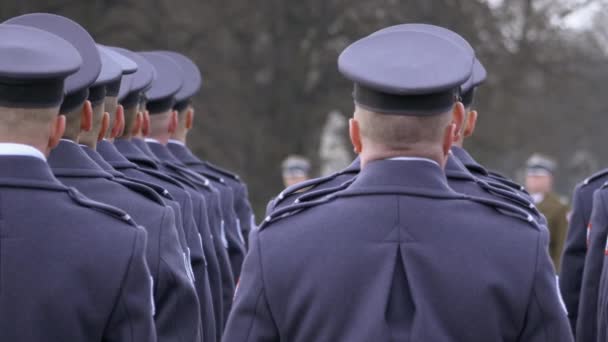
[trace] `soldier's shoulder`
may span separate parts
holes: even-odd
[[[240,176],[233,172],[225,169],[205,160],[204,164],[210,169],[216,172],[221,174],[226,177],[230,178],[239,182],[241,182],[241,180]]]
[[[93,200],[87,197],[74,188],[68,188],[67,193],[73,204],[84,209],[88,209],[85,215],[95,215],[90,212],[97,212],[98,218],[110,220],[115,224],[118,224],[136,229],[140,229],[130,215],[120,209],[110,205]]]
[[[516,220],[530,228],[540,231],[541,228],[535,217],[523,209],[514,205],[491,199],[474,196],[455,193],[443,194],[437,194],[432,192],[426,193],[417,193],[416,190],[402,190],[391,188],[381,188],[358,190],[349,189],[347,182],[339,187],[329,189],[325,189],[307,194],[301,197],[293,204],[279,209],[267,216],[261,225],[260,230],[264,229],[271,225],[287,218],[297,216],[312,208],[322,206],[341,198],[346,198],[383,195],[391,196],[400,195],[405,196],[422,197],[435,200],[447,200],[449,204],[449,200],[459,200],[492,209],[497,213],[511,220]]]
[[[602,186],[608,179],[608,168],[603,170],[602,170],[595,173],[584,180],[580,185],[581,188],[593,187],[594,185],[597,186]]]

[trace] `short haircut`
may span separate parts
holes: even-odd
[[[355,114],[355,118],[359,123],[362,138],[368,140],[373,144],[382,146],[389,149],[396,150],[407,150],[414,146],[438,143],[442,141],[445,129],[452,121],[451,111],[435,115],[425,116],[391,115],[375,113],[357,106]]]
[[[112,129],[115,124],[116,116],[116,110],[118,106],[118,101],[117,97],[113,96],[106,96],[104,100],[104,107],[105,112],[109,113],[109,126],[105,134],[105,138],[110,138],[112,133]]]
[[[66,112],[60,113],[66,117],[66,124],[65,131],[63,135],[64,138],[75,141],[77,140],[80,134],[81,128],[81,119],[84,103],[73,110]]]
[[[15,138],[19,138],[31,136],[39,136],[53,121],[57,117],[59,110],[59,106],[51,108],[22,108],[4,107],[0,106],[0,137],[7,139],[14,137]]]
[[[135,125],[137,114],[139,110],[139,105],[134,105],[136,106],[130,106],[129,108],[125,108],[124,113],[124,134],[126,136],[130,136],[132,133],[133,129]]]

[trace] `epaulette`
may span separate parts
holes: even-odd
[[[359,170],[350,169],[346,169],[339,172],[323,177],[316,178],[305,181],[291,186],[283,190],[274,200],[272,209],[276,208],[283,200],[289,196],[302,192],[312,190],[317,186],[329,181],[333,180],[339,176],[346,174],[357,174]]]
[[[597,172],[584,180],[582,184],[584,185],[588,185],[589,183],[605,176],[608,176],[608,169],[605,169],[598,172]]]
[[[508,180],[508,177],[498,172],[491,170],[487,170],[488,175],[492,177],[492,178],[496,178]]]
[[[79,192],[74,188],[68,188],[67,191],[68,194],[73,201],[82,206],[102,212],[117,219],[121,221],[129,224],[135,227],[139,227],[134,221],[129,214],[118,208],[99,202],[90,199],[85,196]]]
[[[175,179],[159,171],[145,168],[138,168],[138,170],[142,172],[169,183],[173,184],[173,185],[182,189],[184,188],[182,184],[183,183],[181,183]]]
[[[306,202],[313,201],[320,198],[334,193],[340,191],[347,189],[356,179],[356,177],[350,179],[338,186],[308,192],[297,198],[293,203],[296,204],[302,202]]]
[[[174,200],[173,196],[172,196],[168,190],[163,187],[153,183],[142,180],[132,178],[128,177],[124,177],[124,179],[128,180],[128,181],[141,184],[148,187],[153,190],[160,196],[165,199],[170,200]]]
[[[476,179],[477,184],[481,186],[483,189],[512,203],[513,205],[518,206],[530,211],[536,215],[540,215],[535,205],[517,193],[510,190],[506,190],[500,187],[497,187],[495,183],[489,183],[485,181],[480,179]]]
[[[535,229],[542,230],[532,215],[519,208],[509,204],[494,200],[481,198],[452,192],[452,193],[439,192],[432,190],[422,191],[419,189],[414,190],[410,189],[398,188],[390,186],[377,186],[375,187],[367,187],[363,189],[347,189],[343,191],[339,191],[308,201],[301,200],[297,203],[279,209],[266,217],[258,229],[262,230],[270,224],[282,219],[296,215],[304,210],[330,202],[338,198],[365,196],[386,195],[401,195],[408,196],[432,198],[448,200],[469,200],[487,206],[493,207],[496,211],[508,216],[513,217],[532,225]]]
[[[146,186],[139,183],[133,182],[126,179],[114,178],[113,181],[124,186],[133,191],[138,193],[143,196],[155,202],[160,205],[165,205],[164,201],[158,193],[152,189]]]
[[[195,183],[196,185],[204,187],[208,189],[212,188],[210,181],[201,175],[190,170],[185,168],[174,165],[168,162],[165,162],[164,165],[173,170],[181,174],[183,177],[188,179],[191,183]]]
[[[488,177],[493,180],[500,182],[518,191],[528,194],[524,187],[521,185],[515,182],[505,178],[496,177],[496,176],[489,175]]]
[[[224,175],[233,179],[240,182],[241,181],[240,177],[236,174],[234,173],[217,166],[207,161],[203,161],[204,165],[213,170]]]
[[[279,193],[274,202],[275,207],[285,199],[286,197],[296,193],[310,189],[317,185],[321,184],[332,179],[336,177],[334,173],[334,175],[327,176],[318,178],[310,179],[288,187]]]
[[[210,172],[200,171],[191,171],[197,173],[210,180],[210,181],[222,184],[226,184],[225,180],[221,177],[214,174]]]

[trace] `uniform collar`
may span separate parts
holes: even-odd
[[[169,139],[168,144],[171,145],[171,144],[175,145],[184,146],[184,147],[186,146],[184,142],[174,139]]]
[[[55,177],[46,161],[38,157],[33,157],[29,155],[3,154],[0,157],[0,183],[4,184],[8,184],[15,180],[18,183],[24,181],[27,183],[32,183],[49,184],[55,186],[62,186]]]
[[[17,156],[32,157],[37,158],[43,161],[46,161],[46,158],[42,152],[35,148],[31,146],[25,144],[11,143],[0,143],[0,156]]]
[[[83,146],[85,147],[81,147],[86,154],[102,169],[106,172],[114,176],[122,176],[122,174],[114,169],[110,164],[106,162],[103,158],[97,151],[90,148],[91,147]]]
[[[176,165],[183,166],[183,163],[173,155],[167,147],[167,146],[161,144],[157,142],[147,142],[149,149],[157,156],[159,160]]]
[[[182,144],[173,143],[170,141],[167,147],[174,156],[181,161],[187,165],[199,165],[204,163],[200,159],[196,157],[186,145]]]
[[[51,154],[49,156],[48,162],[56,176],[71,176],[75,177],[79,176],[88,177],[98,177],[111,178],[112,176],[106,172],[94,161],[87,155],[81,147],[72,141],[62,139],[56,148],[52,150]]]
[[[139,165],[143,165],[147,168],[154,169],[160,169],[157,163],[138,147],[136,145],[133,140],[119,139],[114,140],[114,145],[120,154],[121,153],[128,160],[135,163]]]
[[[451,150],[455,157],[468,169],[472,172],[480,174],[487,176],[488,174],[487,170],[481,165],[464,149],[460,147],[453,146]]]
[[[98,143],[97,148],[97,153],[110,165],[116,169],[137,168],[137,165],[131,162],[124,156],[119,152],[116,146],[112,143],[105,140],[103,140]]]
[[[422,190],[437,190],[449,192],[453,192],[448,186],[445,174],[439,165],[431,161],[414,159],[415,160],[381,160],[371,162],[364,167],[355,181],[350,188],[359,188],[384,186],[391,187],[399,187],[418,188]]]
[[[439,164],[435,161],[427,158],[415,157],[392,157],[394,158],[389,158],[386,160],[395,161],[414,161],[429,162],[434,164],[439,167]]]
[[[144,139],[136,138],[131,139],[131,141],[134,145],[138,147],[144,154],[156,162],[158,162],[158,158],[157,157],[151,150],[149,146]]]

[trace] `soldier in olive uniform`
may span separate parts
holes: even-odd
[[[529,158],[526,167],[526,187],[538,209],[546,218],[551,237],[550,244],[550,252],[555,268],[559,273],[561,255],[563,250],[568,228],[568,214],[570,209],[565,200],[553,191],[553,184],[556,165],[550,158],[536,154]]]

